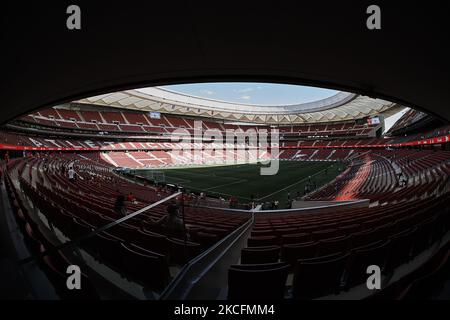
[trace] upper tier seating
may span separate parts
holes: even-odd
[[[82,121],[81,118],[77,112],[75,111],[63,109],[54,109],[61,117],[62,119],[69,120],[74,120],[77,122],[78,122]]]
[[[203,130],[211,129],[218,130],[224,133],[226,129],[239,130],[253,130],[257,131],[263,129],[270,131],[270,128],[265,126],[243,125],[225,124],[205,119],[188,119],[182,116],[170,115],[162,114],[160,119],[150,118],[146,113],[138,113],[134,111],[95,111],[83,110],[77,111],[59,108],[51,108],[41,110],[37,113],[27,116],[20,119],[27,122],[38,123],[44,125],[72,129],[84,129],[114,132],[141,132],[164,133],[171,132],[179,128],[183,128],[191,132],[195,126],[195,121],[201,121]],[[310,124],[290,126],[280,126],[280,132],[284,135],[297,137],[301,136],[304,137],[309,136],[313,137],[334,136],[352,136],[365,137],[374,136],[374,132],[375,126],[356,126],[354,121],[350,122],[334,124]],[[89,126],[93,121],[97,123],[98,127]],[[119,126],[109,126],[105,124],[117,123]]]

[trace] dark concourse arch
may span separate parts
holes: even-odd
[[[145,86],[202,81],[261,81],[311,85],[350,91],[397,102],[428,112],[450,121],[450,105],[448,95],[450,76],[447,19],[449,3],[442,1],[425,6],[409,2],[377,2],[381,9],[382,30],[370,30],[366,29],[366,9],[373,1],[361,1],[344,4],[336,1],[297,1],[292,3],[268,2],[203,2],[186,0],[173,2],[158,1],[115,3],[108,1],[76,1],[81,9],[81,30],[68,30],[66,26],[66,8],[73,3],[69,0],[50,4],[36,3],[23,4],[18,2],[2,4],[0,65],[1,75],[0,96],[1,106],[0,123],[36,109],[102,93]]]

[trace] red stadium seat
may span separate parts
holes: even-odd
[[[247,299],[258,300],[280,300],[284,298],[284,293],[289,267],[286,265],[279,266],[279,264],[274,265],[270,264],[266,265],[253,265],[251,269],[240,266],[231,266],[228,272],[228,300],[243,300]]]
[[[314,258],[317,253],[317,249],[318,242],[310,242],[308,243],[304,243],[301,245],[284,245],[282,249],[281,257],[281,261],[287,262],[293,267],[294,267],[298,259],[305,259]]]
[[[392,243],[391,247],[391,251],[396,253],[391,255],[387,263],[387,269],[391,270],[396,267],[409,261],[412,257],[412,250],[417,229],[418,228],[414,227],[392,236],[391,239]]]
[[[346,252],[349,250],[351,241],[351,236],[338,236],[340,237],[330,238],[325,240],[319,241],[318,246],[318,254],[319,256],[323,256],[334,253],[335,252]]]
[[[346,273],[347,278],[346,283],[346,287],[352,287],[359,284],[365,282],[368,277],[367,272],[367,268],[371,265],[375,265],[379,267],[383,271],[385,270],[386,264],[389,258],[391,241],[389,240],[385,241],[381,240],[366,246],[353,249],[351,255],[349,266]]]
[[[275,236],[266,236],[262,237],[259,237],[249,238],[247,244],[250,247],[269,246],[274,246],[279,245],[279,238]]]
[[[174,264],[183,265],[187,262],[194,258],[201,253],[202,249],[200,244],[188,241],[178,240],[180,239],[168,238],[169,252],[169,261]]]
[[[290,244],[299,244],[306,243],[310,241],[311,241],[311,235],[307,233],[296,233],[298,234],[293,234],[283,235],[281,239],[281,241],[283,245]]]
[[[141,283],[148,289],[158,291],[162,291],[168,283],[170,277],[168,264],[165,256],[149,251],[139,247],[122,243],[120,246],[120,252],[117,253],[121,259],[122,270],[125,272],[125,275],[133,280]]]
[[[241,264],[254,264],[269,263],[273,263],[278,262],[280,253],[280,247],[272,246],[274,247],[264,247],[246,248],[242,249],[241,254]]]
[[[82,271],[80,280],[81,288],[74,290],[69,290],[67,286],[67,269],[69,265],[72,265],[62,253],[58,251],[51,254],[46,255],[42,258],[44,269],[49,277],[52,279],[52,283],[56,285],[56,289],[61,298],[72,300],[84,300],[88,299],[91,300],[100,298],[96,290],[87,276]],[[40,253],[46,252],[48,248],[47,248],[42,245],[40,248]]]
[[[293,290],[292,294],[294,299],[311,299],[325,296],[331,294],[335,294],[340,291],[342,284],[342,279],[349,255],[338,252],[330,255],[317,257],[315,258],[298,260],[295,268],[293,284]]]

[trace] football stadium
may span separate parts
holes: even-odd
[[[46,294],[61,298],[111,298],[125,296],[141,299],[341,299],[370,298],[378,295],[399,294],[410,296],[417,294],[424,280],[416,276],[426,269],[445,262],[449,227],[450,126],[432,116],[398,104],[351,93],[340,92],[322,100],[302,104],[279,106],[256,106],[205,99],[155,87],[100,95],[42,109],[20,117],[3,126],[0,134],[4,174],[3,201],[13,223],[24,237],[18,252],[23,258],[19,263],[37,265],[28,276],[48,283]],[[73,292],[66,287],[66,267],[77,264],[83,272],[83,290]],[[368,266],[377,265],[382,272],[381,289],[376,295],[366,285]],[[396,114],[398,119],[386,132],[385,119]],[[257,287],[262,280],[266,288]],[[122,208],[117,206],[122,196]]]
[[[226,4],[204,7],[187,4],[147,3],[131,8],[124,4],[67,4],[63,1],[43,11],[40,4],[32,3],[25,12],[18,4],[8,4],[2,14],[2,69],[0,135],[0,300],[142,300],[159,306],[176,301],[169,311],[170,315],[193,316],[202,301],[242,306],[233,315],[278,314],[264,304],[240,305],[235,301],[272,302],[299,307],[304,300],[450,300],[450,128],[448,49],[443,47],[439,27],[446,21],[446,11],[421,7],[369,6],[364,3],[343,8],[340,4],[280,4],[272,6],[241,4],[238,12]],[[377,10],[385,10],[379,22]],[[33,21],[33,27],[25,26],[24,21]]]

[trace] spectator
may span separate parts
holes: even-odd
[[[69,181],[74,182],[75,182],[76,178],[76,173],[73,168],[74,167],[70,167],[68,171],[68,175]]]
[[[279,201],[277,200],[275,200],[274,203],[274,209],[277,210],[279,205]]]
[[[130,192],[127,197],[127,201],[134,203],[136,203],[136,198],[132,192]]]
[[[182,219],[178,218],[178,207],[174,203],[170,203],[167,207],[167,214],[155,222],[151,221],[152,224],[156,226],[162,226],[167,236],[173,237],[181,239],[188,237],[188,232],[187,227],[185,231],[185,226]]]
[[[237,206],[237,198],[235,196],[231,196],[230,199],[230,208],[236,208]]]
[[[125,196],[121,195],[118,195],[114,206],[114,211],[120,215],[122,216],[126,216],[127,215],[127,211],[125,205]]]

